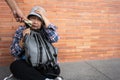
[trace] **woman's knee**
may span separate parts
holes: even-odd
[[[11,72],[20,68],[21,67],[22,69],[21,65],[26,63],[25,62],[24,60],[15,60],[15,61],[11,63],[10,68]]]

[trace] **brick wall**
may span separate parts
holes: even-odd
[[[16,0],[18,4],[25,14],[27,16],[28,13],[32,6],[36,5],[40,5],[46,9],[47,11],[47,15],[51,22],[58,26],[58,31],[61,38],[55,45],[59,48],[59,61],[62,62],[74,61],[83,60],[99,59],[114,58],[120,57],[120,36],[119,38],[120,32],[120,5],[119,7],[120,1],[118,0]],[[12,40],[12,37],[16,29],[20,23],[17,23],[13,17],[12,13],[7,5],[4,0],[0,0],[0,65],[5,65],[10,63],[14,60],[12,56],[10,54],[9,47]]]

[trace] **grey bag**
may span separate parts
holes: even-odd
[[[31,31],[30,35],[26,35],[24,39],[24,44],[26,59],[26,61],[32,64],[32,66],[36,67],[40,65],[38,64],[45,64],[49,61],[51,60],[52,61],[57,62],[57,49],[50,43],[48,41],[45,37],[44,35],[39,32],[38,32],[31,30]]]

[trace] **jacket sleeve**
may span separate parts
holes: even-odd
[[[19,57],[19,54],[20,56],[23,50],[20,46],[19,43],[22,37],[23,37],[23,33],[22,33],[25,28],[25,27],[20,26],[16,31],[14,36],[13,39],[12,43],[10,47],[11,51],[11,54],[16,57]]]
[[[55,25],[51,24],[45,29],[45,30],[47,34],[47,38],[50,43],[53,43],[58,41],[59,40],[59,36],[57,32],[56,31],[57,27]]]

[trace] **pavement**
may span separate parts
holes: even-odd
[[[61,76],[63,76],[64,80],[120,80],[120,58],[115,58],[115,59],[99,60],[92,60],[84,61],[74,62],[70,62],[60,63],[61,71]],[[9,67],[10,66],[1,66],[0,69],[0,80],[3,80],[4,77],[9,75],[10,74]]]

